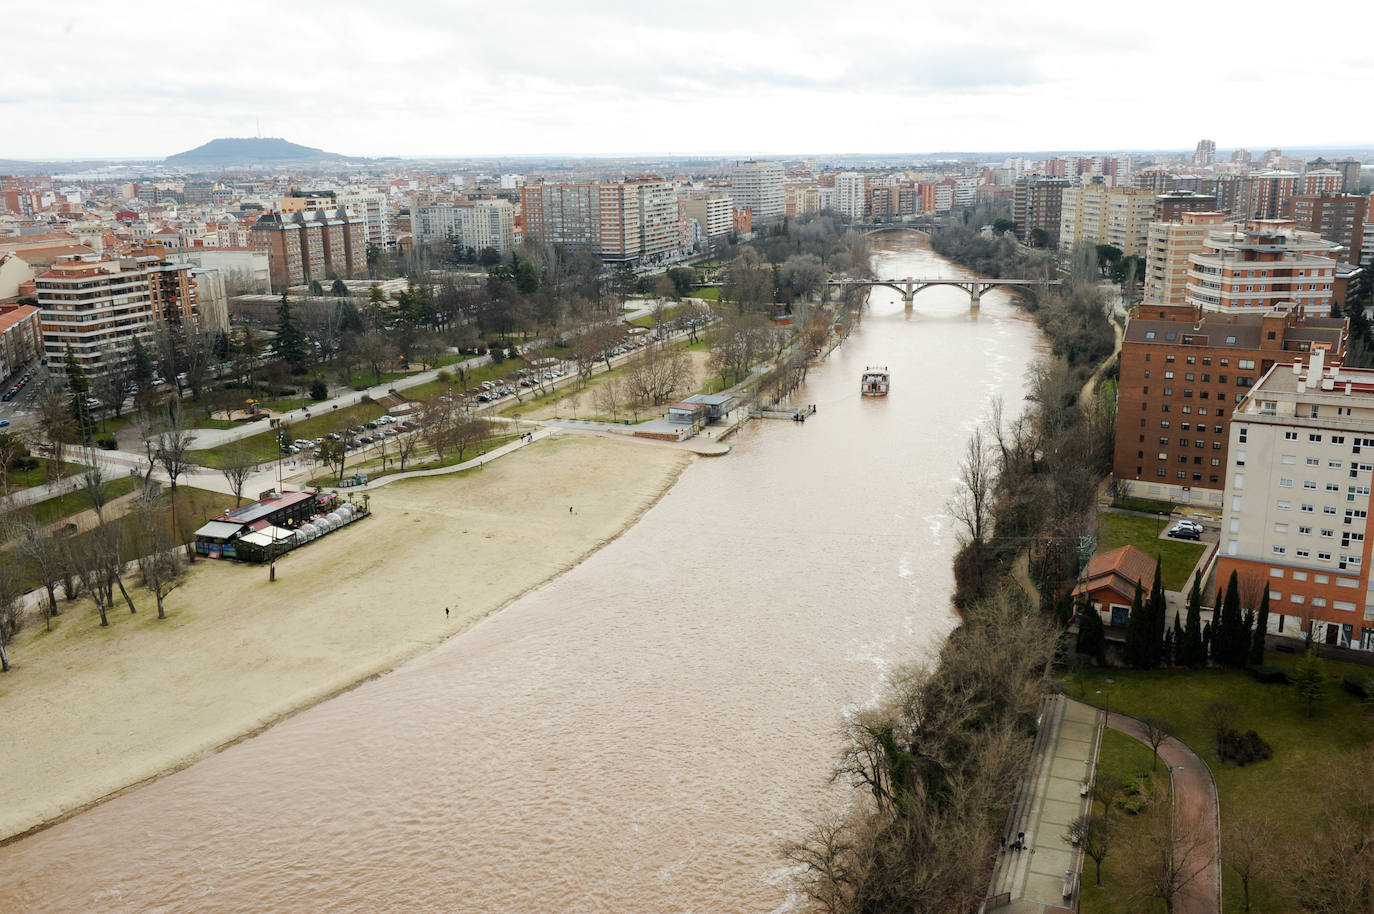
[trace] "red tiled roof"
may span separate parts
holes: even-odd
[[[1108,587],[1127,598],[1132,598],[1137,582],[1143,591],[1148,591],[1153,581],[1156,565],[1156,561],[1135,547],[1127,545],[1103,554],[1095,555],[1090,561],[1073,593],[1076,596]]]
[[[0,315],[0,333],[4,332],[30,315],[39,313],[39,307],[28,305],[4,310]]]

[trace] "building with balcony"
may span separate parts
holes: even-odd
[[[1153,222],[1179,222],[1183,212],[1214,212],[1218,210],[1216,195],[1183,190],[1166,192],[1155,197]]]
[[[30,305],[0,306],[0,385],[4,385],[25,366],[37,360],[43,352],[40,314],[40,308]]]
[[[1303,306],[1311,315],[1330,311],[1335,270],[1334,245],[1312,232],[1297,231],[1291,220],[1250,220],[1241,230],[1210,230],[1203,241],[1202,250],[1190,255],[1186,299],[1189,304],[1205,310],[1264,312],[1293,306]]]
[[[137,249],[131,256],[114,260],[80,258],[60,262],[35,279],[41,318],[44,353],[53,369],[61,371],[68,346],[89,378],[97,378],[129,360],[135,336],[151,347],[151,334],[163,324],[193,332],[202,328],[196,285],[189,266],[165,261],[161,247]]]
[[[717,241],[729,236],[733,230],[733,200],[727,193],[708,191],[688,191],[683,198],[684,211],[687,218],[694,219],[700,224],[702,232],[709,241]]]
[[[1343,356],[1347,341],[1347,321],[1326,316],[1326,312],[1274,311],[1268,313],[1222,314],[1205,312],[1186,306],[1145,303],[1127,327],[1121,351],[1113,474],[1136,497],[1221,508],[1227,460],[1228,431],[1233,410],[1267,369],[1318,348],[1335,357]]]
[[[1181,305],[1187,301],[1186,288],[1191,255],[1202,251],[1207,234],[1212,231],[1233,231],[1238,228],[1237,224],[1227,221],[1223,212],[1182,212],[1177,221],[1158,221],[1151,223],[1148,233],[1145,256],[1146,264],[1143,298],[1144,302]]]
[[[1314,641],[1374,650],[1374,594],[1370,591],[1371,538],[1367,537],[1374,473],[1374,370],[1349,369],[1333,364],[1325,350],[1316,348],[1308,355],[1276,363],[1242,401],[1231,421],[1217,581],[1226,581],[1234,571],[1247,594],[1270,592],[1269,632],[1300,639],[1310,627]]]

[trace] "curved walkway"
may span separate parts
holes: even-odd
[[[1172,737],[1159,746],[1159,757],[1169,766],[1173,787],[1176,818],[1181,817],[1210,832],[1210,839],[1204,847],[1210,847],[1210,859],[1194,879],[1184,887],[1174,906],[1175,914],[1218,914],[1221,910],[1221,883],[1219,821],[1219,806],[1216,786],[1209,768],[1193,750],[1176,738]],[[1108,726],[1149,745],[1143,725],[1136,719],[1118,713],[1109,715]]]

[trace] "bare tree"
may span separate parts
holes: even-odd
[[[79,476],[79,483],[96,513],[98,523],[104,524],[104,508],[110,498],[106,486],[106,471],[90,449],[86,449],[82,457],[88,468]]]
[[[220,470],[230,485],[236,500],[236,507],[241,506],[242,492],[247,480],[256,469],[257,464],[251,453],[240,439],[229,451],[222,460]]]
[[[400,464],[400,468],[403,473],[407,463],[414,455],[420,442],[420,436],[417,432],[403,433],[396,441],[396,454]]]
[[[179,543],[183,542],[181,528],[178,523],[176,507],[178,477],[187,474],[196,464],[189,454],[195,437],[191,431],[183,427],[182,416],[179,401],[173,401],[169,406],[167,419],[157,435],[156,458],[158,464],[168,478],[170,484],[171,522],[173,534]]]
[[[175,535],[169,535],[168,528],[158,514],[154,501],[144,500],[138,508],[138,520],[140,535],[140,556],[139,564],[145,586],[153,593],[156,599],[158,619],[166,619],[164,599],[184,578],[184,568],[179,553],[179,544]]]
[[[360,360],[367,364],[374,376],[374,383],[380,383],[383,365],[394,358],[396,350],[391,341],[379,331],[374,330],[361,335],[356,340],[356,351]]]
[[[463,460],[465,451],[485,441],[492,436],[490,420],[482,417],[469,414],[460,417],[455,426],[452,442],[453,447],[457,449],[459,462]]]
[[[685,352],[664,350],[658,347],[649,347],[636,354],[629,363],[625,381],[630,396],[648,405],[660,406],[668,402],[681,390],[685,388],[691,376],[690,360]]]
[[[23,585],[16,562],[0,562],[0,672],[10,671],[9,647],[19,630],[22,617],[22,603]]]
[[[13,542],[15,552],[25,560],[33,574],[41,581],[47,593],[47,600],[44,610],[45,627],[51,631],[51,618],[59,614],[55,588],[63,573],[63,546],[49,535],[30,513],[10,517],[5,523],[6,529],[5,539]]]
[[[460,420],[459,406],[445,398],[437,398],[426,402],[421,407],[421,434],[426,442],[434,449],[438,462],[442,465],[446,452],[453,446],[457,424]]]
[[[1128,854],[1131,863],[1128,878],[1135,901],[1153,898],[1163,903],[1168,914],[1172,914],[1180,897],[1212,863],[1213,837],[1209,824],[1204,822],[1197,810],[1173,804],[1166,785],[1154,785],[1149,788],[1149,803],[1134,831]]]
[[[1270,870],[1271,866],[1278,862],[1275,845],[1275,830],[1269,818],[1265,815],[1242,812],[1234,815],[1228,814],[1223,832],[1223,860],[1236,874],[1242,883],[1243,909],[1247,913],[1250,909],[1250,894],[1252,882]]]
[[[960,527],[960,536],[964,545],[970,546],[981,556],[991,521],[992,498],[994,493],[996,470],[992,448],[985,438],[982,428],[977,427],[968,441],[960,468],[960,489],[949,505],[949,510]]]
[[[596,408],[611,417],[613,422],[617,419],[618,412],[623,404],[623,385],[619,380],[611,379],[605,381],[598,386],[595,395]]]
[[[1100,817],[1089,814],[1080,816],[1070,823],[1069,830],[1065,837],[1071,844],[1082,847],[1085,854],[1095,862],[1095,885],[1101,885],[1101,863],[1111,851],[1113,832],[1113,825],[1107,817]]]
[[[1150,744],[1153,751],[1152,766],[1151,771],[1156,771],[1159,755],[1159,747],[1173,735],[1172,727],[1166,722],[1153,716],[1140,719],[1146,740]]]
[[[1330,760],[1313,773],[1314,783],[1341,783],[1341,790],[1322,793],[1317,799],[1315,832],[1304,846],[1284,849],[1286,866],[1290,879],[1289,892],[1299,909],[1317,914],[1367,914],[1374,909],[1374,756],[1364,746],[1343,757]],[[1335,777],[1341,781],[1321,780]]]
[[[19,436],[7,431],[0,431],[0,498],[8,496],[10,492],[9,482],[11,469],[26,452],[26,447]]]

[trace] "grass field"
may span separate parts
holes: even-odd
[[[1212,670],[1194,672],[1105,670],[1069,677],[1063,686],[1068,695],[1101,707],[1108,700],[1111,709],[1138,717],[1153,716],[1167,721],[1181,740],[1195,750],[1212,769],[1219,793],[1223,835],[1229,821],[1247,815],[1266,814],[1275,824],[1274,846],[1307,846],[1314,826],[1314,791],[1323,790],[1321,771],[1356,752],[1369,752],[1374,730],[1363,703],[1341,689],[1337,678],[1351,671],[1368,676],[1369,668],[1324,661],[1329,680],[1326,697],[1312,718],[1305,717],[1292,685],[1263,684],[1241,672]],[[1237,729],[1254,729],[1272,746],[1273,758],[1241,768],[1222,763],[1215,755],[1207,710],[1214,701],[1228,703],[1238,710]],[[1291,910],[1278,898],[1275,885],[1262,879],[1252,887],[1252,910],[1258,912]],[[1224,911],[1241,911],[1239,882],[1228,869],[1224,874]],[[1269,653],[1267,663],[1288,666],[1296,662],[1294,656]],[[1116,907],[1095,907],[1096,911],[1124,910],[1124,899],[1115,899]]]
[[[1131,545],[1150,556],[1159,558],[1164,587],[1168,590],[1181,591],[1187,587],[1193,568],[1203,553],[1204,547],[1197,543],[1158,538],[1163,525],[1159,519],[1103,512],[1099,517],[1098,554],[1104,553],[1125,545]]]
[[[52,462],[49,458],[35,457],[36,464],[33,468],[24,470],[12,470],[8,477],[8,492],[12,493],[22,489],[26,489],[49,482],[52,469]],[[69,460],[64,463],[64,478],[78,475],[86,470],[86,466]]]
[[[31,508],[37,523],[47,524],[79,513],[91,507],[90,500],[83,489],[40,501]],[[138,477],[123,476],[106,481],[103,486],[107,501],[115,499],[136,489],[142,481]]]
[[[1085,858],[1081,885],[1080,910],[1083,914],[1128,914],[1129,909],[1123,884],[1128,862],[1119,848],[1128,842],[1133,819],[1131,815],[1121,810],[1114,810],[1111,817],[1118,830],[1113,839],[1118,851],[1103,858],[1101,869],[1101,885],[1096,884],[1096,864],[1089,858]],[[1149,777],[1153,754],[1148,746],[1122,733],[1108,729],[1103,731],[1097,769],[1099,778],[1110,776],[1120,779]],[[1093,813],[1100,816],[1103,811],[1099,804]]]

